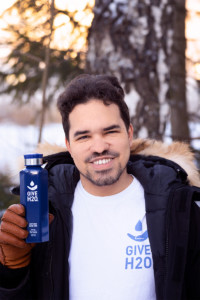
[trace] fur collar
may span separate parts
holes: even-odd
[[[148,139],[135,139],[132,144],[131,151],[131,155],[138,154],[148,156],[157,156],[173,161],[179,165],[185,170],[188,175],[188,179],[191,186],[192,185],[200,187],[200,175],[196,165],[195,166],[194,159],[195,161],[194,155],[191,150],[188,144],[180,142],[173,142],[169,145],[162,142]]]
[[[173,161],[179,165],[185,170],[188,175],[188,179],[190,184],[195,186],[200,187],[200,177],[199,172],[194,162],[194,155],[191,150],[188,144],[180,142],[174,142],[169,145],[162,142],[148,139],[134,139],[131,148],[131,155],[137,154],[147,156],[151,155],[152,156],[157,156]],[[44,144],[39,144],[35,152],[43,153],[45,155],[56,154],[54,153],[66,151],[66,148],[46,143]]]

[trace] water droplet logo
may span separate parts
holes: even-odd
[[[35,191],[36,190],[38,186],[36,185],[35,184],[32,180],[30,183],[30,186],[27,186],[28,189],[32,191]]]
[[[142,233],[142,226],[142,222],[139,220],[136,225],[135,227],[135,231],[140,232],[141,232],[141,234],[137,235],[133,235],[129,233],[127,235],[132,239],[136,241],[141,242],[147,239],[148,237],[148,233],[146,229],[146,231]]]

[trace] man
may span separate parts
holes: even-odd
[[[61,153],[46,157],[49,174],[50,232],[50,242],[34,245],[27,245],[24,240],[27,235],[24,209],[22,205],[17,204],[8,208],[2,219],[0,235],[0,299],[44,299],[97,300],[111,299],[115,300],[146,299],[200,299],[200,211],[194,201],[199,199],[200,189],[189,185],[186,172],[174,162],[155,156],[129,155],[133,139],[133,128],[131,124],[127,107],[124,101],[124,92],[115,77],[105,76],[81,75],[72,81],[58,100],[58,105],[62,118],[68,152]]]

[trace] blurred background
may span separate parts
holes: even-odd
[[[48,142],[64,147],[64,135],[56,105],[57,97],[71,79],[81,73],[100,74],[111,74],[117,76],[126,92],[126,101],[129,107],[132,121],[135,131],[135,137],[159,139],[169,144],[173,139],[188,142],[195,154],[196,164],[200,165],[200,6],[200,0],[75,0],[71,1],[63,0],[9,0],[0,2],[0,146],[0,210],[4,209],[9,204],[16,200],[10,195],[9,190],[12,185],[18,183],[19,159],[23,154],[33,152],[38,143]]]

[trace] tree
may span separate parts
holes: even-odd
[[[50,25],[48,40],[49,38],[48,44],[45,48],[45,66],[42,78],[42,103],[41,118],[40,123],[39,134],[38,143],[42,142],[41,141],[42,134],[42,130],[44,123],[46,108],[47,107],[46,104],[47,100],[46,99],[46,92],[48,80],[48,76],[50,60],[50,46],[52,37],[53,27],[54,18],[55,4],[54,0],[52,0],[50,6],[50,22],[49,27]]]
[[[176,6],[173,12],[173,42],[171,50],[170,61],[170,77],[169,92],[168,103],[170,104],[171,112],[171,118],[172,136],[174,139],[183,140],[189,141],[188,117],[186,103],[186,70],[185,72],[186,64],[185,53],[186,49],[185,28],[184,24],[185,24],[186,11],[185,8],[185,1],[181,0],[176,0]]]
[[[101,73],[112,74],[118,77],[125,89],[126,93],[126,100],[129,105],[136,136],[147,137],[161,139],[164,133],[167,121],[169,118],[171,108],[172,128],[172,135],[181,140],[189,140],[189,135],[187,117],[187,111],[185,93],[185,65],[184,61],[185,53],[185,46],[184,27],[185,17],[184,0],[173,0],[135,1],[129,0],[125,1],[115,0],[96,0],[94,10],[94,19],[88,37],[87,71],[93,73]]]
[[[29,0],[25,1],[17,0],[12,7],[4,13],[4,18],[9,21],[5,29],[8,35],[6,39],[0,43],[10,48],[10,52],[4,62],[3,68],[0,73],[1,93],[9,93],[13,96],[13,101],[17,101],[22,104],[31,101],[35,96],[36,92],[40,91],[42,100],[39,141],[41,140],[41,133],[44,121],[45,112],[57,92],[65,82],[83,71],[84,51],[76,50],[76,44],[81,34],[86,30],[86,26],[79,21],[76,16],[77,11],[73,12],[59,9],[55,5],[54,0],[49,1],[43,0]],[[69,23],[71,39],[70,43],[66,49],[58,46],[55,41],[56,30],[63,26],[63,23],[56,26],[56,19],[59,15],[65,18],[64,25]],[[86,6],[84,10],[90,10]]]

